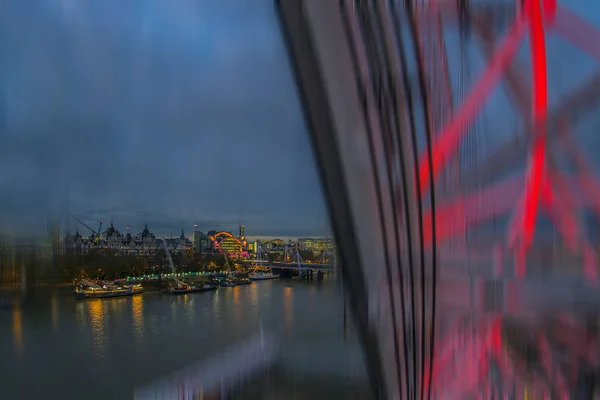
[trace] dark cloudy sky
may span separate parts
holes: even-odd
[[[122,229],[129,224],[135,232],[141,229],[145,220],[160,234],[178,233],[183,226],[189,234],[195,222],[202,229],[234,229],[242,219],[250,236],[297,236],[322,234],[326,214],[306,130],[271,0],[46,0],[2,0],[0,10],[0,229],[28,233],[45,230],[46,220],[69,211],[87,221],[112,219]]]

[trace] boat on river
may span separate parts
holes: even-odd
[[[191,293],[209,291],[217,289],[217,286],[209,284],[198,284],[200,285],[193,284],[189,284],[179,281],[178,285],[172,287],[168,287],[163,290],[163,292],[176,295]]]
[[[243,285],[251,284],[253,282],[252,281],[248,279],[244,280],[243,279],[239,280],[225,280],[220,283],[220,286],[225,287],[233,287]]]
[[[272,268],[269,262],[267,253],[261,248],[263,247],[259,245],[256,252],[256,260],[253,271],[248,275],[248,278],[253,281],[258,280],[270,280],[279,278],[279,275],[272,272]],[[268,263],[265,267],[264,263]]]
[[[251,284],[252,282],[248,277],[247,275],[245,276],[230,275],[224,279],[220,280],[219,285],[223,287],[235,287],[235,286]]]
[[[80,300],[91,299],[105,298],[122,297],[135,295],[143,292],[143,288],[140,284],[128,285],[117,285],[105,284],[101,286],[83,279],[76,285],[75,292],[75,298]]]
[[[256,280],[270,280],[279,278],[279,274],[273,274],[273,273],[269,271],[270,272],[257,272],[249,274],[249,279],[253,281]]]
[[[243,273],[238,271],[233,271],[226,251],[223,253],[227,266],[228,271],[224,278],[220,281],[219,285],[225,287],[235,287],[235,286],[251,284],[253,282],[249,278],[247,273]]]
[[[166,238],[163,238],[162,241],[169,264],[174,276],[174,285],[170,285],[163,289],[163,292],[171,294],[176,295],[191,293],[214,290],[217,288],[215,285],[204,283],[194,284],[186,283],[180,279],[172,259],[172,257],[167,244]]]

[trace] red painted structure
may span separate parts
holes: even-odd
[[[598,285],[598,256],[586,236],[580,216],[582,208],[588,208],[600,216],[600,181],[594,176],[586,158],[575,142],[571,128],[596,100],[594,96],[600,89],[600,73],[597,73],[550,111],[548,103],[548,62],[545,39],[549,33],[556,34],[600,62],[600,31],[571,11],[552,0],[534,0],[516,1],[514,19],[503,39],[496,41],[485,14],[472,7],[467,16],[471,37],[479,43],[487,65],[459,106],[452,110],[452,94],[449,86],[447,52],[442,30],[460,28],[461,12],[459,2],[446,0],[414,1],[414,19],[418,21],[420,54],[427,77],[429,102],[432,149],[431,164],[425,151],[419,158],[418,185],[422,195],[426,196],[431,186],[430,177],[437,183],[444,172],[456,167],[451,164],[471,126],[500,82],[504,81],[507,95],[516,105],[522,117],[523,132],[515,136],[515,141],[497,149],[477,167],[479,176],[498,174],[511,167],[511,159],[515,154],[527,156],[525,176],[509,175],[497,182],[438,202],[435,210],[425,208],[423,222],[425,246],[433,244],[432,220],[435,215],[437,246],[499,216],[510,216],[505,243],[494,246],[494,279],[503,278],[507,272],[513,272],[517,280],[528,277],[527,260],[534,250],[535,231],[541,212],[545,212],[570,251],[583,260],[583,273],[589,285]],[[491,315],[458,319],[437,336],[433,364],[425,380],[432,383],[434,397],[441,398],[501,398],[502,393],[528,393],[534,398],[568,398],[568,387],[574,387],[579,366],[583,363],[593,368],[598,368],[597,344],[585,327],[569,313],[563,313],[551,322],[532,316],[529,320],[530,345],[537,348],[539,370],[532,371],[522,356],[514,353],[514,346],[506,346],[507,323],[500,313]],[[515,68],[516,55],[526,39],[531,66]],[[570,348],[569,360],[558,362],[553,347],[558,344]],[[506,251],[512,256],[514,271],[502,271]],[[566,159],[574,167],[564,170],[558,158]],[[560,144],[560,150],[547,144],[551,137]],[[496,376],[493,383],[490,379],[490,369],[493,364]],[[469,187],[464,178],[457,186]]]
[[[520,12],[506,37],[489,58],[489,64],[462,106],[454,112],[452,118],[434,135],[433,150],[433,176],[437,179],[457,149],[471,122],[502,77],[507,78],[510,94],[522,105],[530,101],[533,113],[523,110],[524,118],[532,118],[525,123],[528,128],[524,140],[531,143],[529,154],[528,171],[521,184],[511,179],[464,196],[466,200],[440,204],[436,213],[439,240],[444,241],[448,236],[447,228],[448,216],[464,215],[464,203],[469,199],[495,193],[501,189],[504,194],[508,188],[500,185],[511,185],[506,205],[514,198],[515,192],[521,191],[519,206],[515,212],[510,231],[521,231],[520,236],[515,233],[509,234],[509,247],[517,247],[520,257],[525,256],[532,246],[535,225],[541,204],[543,209],[550,214],[566,240],[573,247],[584,239],[580,227],[569,206],[593,205],[596,210],[600,201],[600,181],[591,176],[586,160],[569,135],[567,122],[562,114],[572,114],[587,106],[581,103],[590,96],[590,88],[598,89],[600,85],[597,78],[592,79],[553,112],[549,113],[547,97],[548,88],[545,49],[545,35],[547,29],[551,29],[586,51],[593,57],[600,60],[600,50],[590,45],[593,39],[600,40],[600,33],[575,14],[549,0],[537,5],[537,1],[528,0],[526,9]],[[557,134],[569,145],[565,149],[578,164],[579,170],[576,176],[567,176],[551,167],[553,154],[547,161],[546,138],[546,125],[557,124],[563,125]],[[528,87],[511,68],[515,53],[526,36],[529,29],[533,81]],[[426,155],[422,154],[420,162],[419,179],[421,190],[424,194],[428,188],[430,174]],[[578,187],[581,199],[558,199],[555,192],[567,184]],[[497,216],[493,212],[472,222],[479,223]],[[482,33],[481,38],[489,46],[489,37]],[[425,234],[427,243],[431,241],[431,230]],[[510,211],[501,205],[497,211],[503,213]],[[519,274],[526,273],[519,265]],[[426,221],[431,219],[430,211],[426,216]],[[590,270],[588,275],[592,277],[596,274]],[[425,228],[430,227],[431,223],[425,223]]]

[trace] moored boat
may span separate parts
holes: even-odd
[[[251,284],[252,282],[248,277],[244,277],[240,278],[236,277],[231,277],[220,281],[219,285],[225,287],[235,287],[235,286]]]
[[[166,288],[163,292],[176,295],[191,293],[207,291],[215,290],[218,288],[214,285],[208,284],[203,284],[197,285],[181,283],[180,285]]]
[[[263,247],[259,246],[256,253],[256,262],[253,270],[248,276],[249,279],[253,281],[258,280],[268,280],[280,278],[278,274],[273,274],[271,265],[269,262],[267,254],[262,248]]]
[[[75,287],[75,298],[80,300],[104,298],[121,297],[130,296],[142,293],[144,288],[140,284],[130,285],[111,285],[109,286],[105,285],[101,286],[87,281],[82,281]]]
[[[234,282],[236,286],[239,285],[243,285],[252,284],[252,281],[250,279],[246,278],[247,279],[241,279],[232,281]]]
[[[271,272],[256,272],[254,273],[249,274],[249,279],[252,280],[268,280],[280,278],[278,277],[280,276]]]

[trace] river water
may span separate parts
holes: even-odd
[[[364,370],[358,343],[348,321],[349,335],[344,336],[343,301],[340,289],[334,277],[326,278],[324,282],[305,282],[293,280],[264,281],[233,288],[220,288],[216,291],[178,296],[150,293],[127,298],[80,301],[74,299],[69,288],[38,288],[27,300],[23,307],[0,311],[0,374],[2,385],[0,398],[131,399],[135,388],[150,383],[175,370],[209,357],[228,347],[258,333],[261,328],[278,336],[286,346],[305,348],[309,352],[322,352],[329,347],[354,354],[354,369]]]

